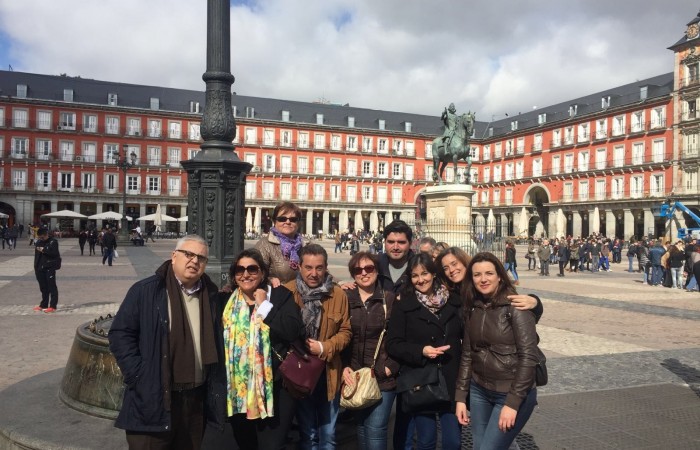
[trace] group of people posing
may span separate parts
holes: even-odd
[[[125,429],[129,448],[200,448],[205,425],[221,430],[229,425],[240,449],[284,449],[295,416],[302,449],[334,449],[341,386],[357,383],[356,371],[371,366],[382,395],[373,405],[354,411],[359,449],[386,449],[391,439],[395,448],[460,449],[461,426],[471,424],[475,449],[508,449],[536,406],[535,371],[538,339],[535,324],[544,311],[538,298],[517,293],[500,260],[488,252],[470,256],[454,246],[433,254],[410,251],[413,234],[408,224],[396,220],[384,228],[384,253],[356,252],[347,265],[353,281],[337,284],[328,271],[328,255],[321,245],[306,242],[299,232],[300,208],[286,201],[273,210],[274,227],[255,246],[238,254],[229,268],[229,285],[220,291],[204,272],[208,259],[208,244],[196,234],[180,238],[172,255],[154,275],[131,286],[108,332],[110,344],[127,386],[116,426]],[[324,362],[324,371],[312,393],[302,395],[285,382],[279,367],[292,347],[298,346]],[[440,385],[434,396],[417,400],[409,380],[422,380],[429,372]],[[393,406],[396,411],[393,436],[389,436],[389,422]]]

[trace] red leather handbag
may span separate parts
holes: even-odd
[[[285,386],[295,397],[300,398],[309,396],[314,390],[318,382],[326,367],[326,362],[306,350],[303,344],[295,342],[291,344],[289,352],[283,360],[280,355],[276,356],[282,361],[279,367]]]

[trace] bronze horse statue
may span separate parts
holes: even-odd
[[[473,132],[475,119],[475,113],[470,112],[457,117],[453,133],[451,137],[447,138],[440,136],[433,141],[432,151],[433,157],[433,180],[442,184],[442,175],[449,162],[453,162],[454,166],[454,183],[458,183],[457,168],[457,163],[462,160],[467,162],[467,170],[465,174],[465,184],[470,184],[471,153],[471,149],[469,145],[469,139]]]

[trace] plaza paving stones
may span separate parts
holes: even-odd
[[[557,267],[550,267],[551,277],[542,277],[527,269],[524,247],[518,247],[521,292],[538,294],[544,304],[545,313],[538,325],[542,348],[547,356],[551,384],[538,389],[539,405],[518,440],[521,449],[700,449],[700,293],[642,285],[640,273],[625,273],[626,263],[612,265],[613,272],[567,273],[565,277],[556,277]],[[39,290],[33,274],[33,250],[24,244],[13,251],[0,251],[0,374],[0,399],[12,391],[19,391],[44,380],[57,378],[66,363],[76,328],[81,324],[116,311],[128,288],[136,281],[150,275],[171,253],[176,241],[160,240],[143,247],[120,248],[113,267],[102,266],[100,256],[80,256],[76,239],[61,239],[63,266],[57,277],[60,295],[58,311],[54,314],[37,313],[31,310],[39,301]],[[324,241],[322,245],[329,251],[329,269],[340,280],[347,280],[348,253],[333,254],[333,243]],[[340,448],[356,448],[353,429],[343,424],[339,433]],[[463,449],[471,448],[471,436],[468,427],[463,432]],[[208,436],[208,448],[220,448],[222,438]],[[120,432],[115,431],[118,445],[123,445]],[[110,432],[108,427],[99,429],[101,433]]]

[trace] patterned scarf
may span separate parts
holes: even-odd
[[[331,275],[327,274],[325,279],[317,288],[309,288],[305,283],[299,273],[297,273],[296,283],[297,289],[301,296],[304,304],[302,308],[302,318],[305,328],[305,334],[307,338],[318,339],[322,312],[321,300],[331,295],[333,288],[333,279]]]
[[[280,241],[281,251],[284,258],[289,263],[289,267],[293,270],[298,270],[300,260],[297,252],[301,249],[303,242],[301,235],[298,232],[293,239],[283,234],[274,227],[273,226],[270,230],[273,235]]]
[[[262,319],[256,315],[257,305],[250,314],[250,308],[238,288],[231,295],[224,310],[222,321],[224,332],[225,359],[227,378],[227,410],[228,416],[245,412],[247,419],[262,419],[274,416],[273,401],[273,380],[269,326],[263,323]]]
[[[449,297],[449,291],[444,285],[440,284],[435,293],[430,295],[421,293],[416,290],[416,295],[419,302],[425,306],[431,313],[437,316],[437,313],[443,308],[447,301]]]

